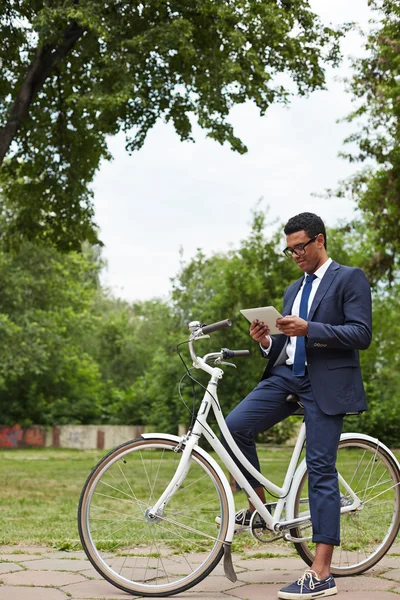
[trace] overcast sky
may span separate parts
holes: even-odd
[[[247,145],[249,152],[242,156],[209,139],[198,128],[195,133],[196,143],[180,142],[171,125],[159,122],[149,134],[143,149],[130,156],[124,151],[124,136],[110,139],[109,146],[115,160],[103,163],[94,181],[94,201],[97,221],[105,247],[102,253],[108,264],[103,276],[103,283],[111,288],[115,295],[131,301],[168,296],[171,288],[170,280],[179,270],[179,248],[183,248],[185,258],[190,259],[200,247],[208,254],[216,251],[226,251],[248,235],[252,211],[260,197],[270,208],[270,218],[285,221],[298,212],[311,211],[320,215],[328,226],[334,226],[339,219],[352,217],[354,206],[347,200],[330,201],[316,198],[311,194],[324,192],[355,171],[355,166],[338,157],[345,138],[356,126],[335,122],[350,112],[352,107],[350,95],[345,93],[343,83],[337,80],[349,74],[348,61],[340,68],[328,73],[328,90],[314,93],[307,98],[295,98],[289,107],[272,106],[264,117],[260,117],[255,106],[248,104],[233,109],[231,119],[236,133]],[[365,26],[371,16],[366,0],[311,0],[312,7],[326,22],[337,23],[355,21]],[[344,55],[361,55],[361,39],[353,32],[343,43]]]

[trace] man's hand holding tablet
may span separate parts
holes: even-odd
[[[250,336],[259,343],[266,349],[270,346],[271,342],[270,338],[270,334],[278,334],[282,332],[277,328],[276,323],[277,319],[282,318],[282,316],[272,305],[267,307],[262,307],[251,309],[244,309],[239,312],[251,323],[250,330]]]
[[[256,320],[251,323],[250,328],[250,336],[264,348],[267,349],[269,348],[271,344],[270,331],[269,327],[262,322]]]

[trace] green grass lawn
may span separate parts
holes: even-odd
[[[70,549],[80,547],[77,525],[77,509],[81,490],[91,470],[105,453],[104,451],[88,451],[44,448],[38,449],[0,450],[0,527],[0,544],[14,544],[22,542],[26,544],[36,543],[53,546],[60,549]],[[277,483],[282,483],[285,470],[292,450],[285,448],[259,448],[259,454],[264,473]],[[234,497],[238,508],[247,504],[244,494],[240,492]]]
[[[84,451],[42,448],[44,449],[33,449],[0,451],[0,523],[0,544],[11,544],[19,542],[49,544],[61,549],[77,546],[79,537],[76,522],[76,515],[80,492],[91,469],[102,456],[105,451]]]
[[[77,510],[80,494],[87,477],[97,462],[106,453],[102,451],[88,451],[57,449],[27,449],[25,450],[0,450],[0,532],[0,544],[13,544],[20,543],[49,545],[59,549],[80,549],[80,544],[77,526]],[[279,485],[283,482],[283,478],[291,455],[291,449],[285,447],[279,448],[263,447],[259,445],[259,454],[263,473]],[[235,540],[235,550],[248,546],[258,548],[262,551],[268,550],[268,546],[261,545],[250,536],[237,536]],[[235,497],[236,508],[246,506],[247,502],[243,493],[239,492]]]

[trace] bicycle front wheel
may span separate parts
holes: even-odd
[[[362,505],[357,509],[341,514],[341,545],[334,548],[331,571],[336,576],[356,575],[362,573],[377,563],[388,551],[395,539],[400,527],[400,474],[396,462],[379,444],[356,437],[340,441],[338,451],[336,467],[338,472],[357,495]],[[295,516],[309,512],[307,471],[301,481],[296,495]],[[312,564],[315,553],[315,544],[306,541],[295,544],[296,550],[308,565]],[[351,498],[339,479],[339,486],[342,506],[353,504]],[[311,535],[311,525],[307,528],[299,527],[293,531],[294,537],[306,537]]]
[[[152,597],[168,596],[187,590],[201,581],[215,568],[224,553],[223,545],[228,523],[228,503],[225,490],[218,475],[210,463],[196,451],[191,454],[189,470],[185,479],[166,505],[161,515],[150,520],[148,511],[162,494],[175,473],[182,454],[174,451],[178,443],[165,438],[140,438],[118,447],[101,460],[91,473],[82,491],[78,512],[78,523],[82,545],[89,559],[98,572],[113,585],[131,594]],[[215,519],[216,515],[221,515],[221,529],[216,528]]]

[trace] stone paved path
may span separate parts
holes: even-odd
[[[68,552],[56,551],[50,548],[19,546],[2,546],[0,550],[0,600],[125,600],[131,596],[119,590],[101,578],[85,557],[83,552]],[[234,563],[238,581],[234,584],[224,577],[221,564],[201,584],[176,597],[195,600],[275,600],[279,589],[302,574],[304,567],[303,561],[293,555],[292,550],[279,548],[277,552],[282,554],[287,550],[287,556],[264,558],[252,557],[253,551],[245,555],[234,556]],[[400,544],[393,547],[388,555],[375,567],[363,575],[356,577],[340,578],[336,580],[339,592],[336,598],[340,600],[394,600],[400,592]],[[268,546],[267,552],[275,551]]]

